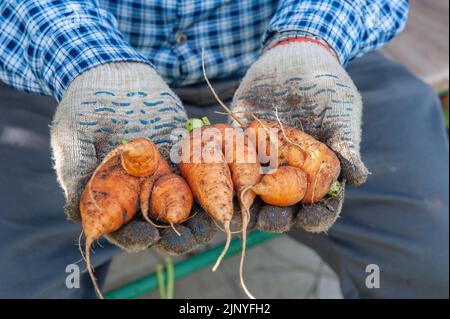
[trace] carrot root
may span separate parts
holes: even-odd
[[[100,299],[104,299],[104,297],[98,285],[90,259],[90,251],[92,243],[92,239],[88,237],[86,238],[85,251],[87,269],[92,282],[96,293]]]
[[[213,95],[219,104],[226,110],[228,114],[230,114],[237,123],[243,127],[246,127],[245,123],[232,112],[219,97],[215,91],[206,74],[205,57],[204,48],[202,48],[202,57],[201,55],[202,69],[203,75],[206,82]]]
[[[256,299],[252,293],[250,292],[245,283],[244,276],[244,264],[246,252],[247,229],[250,219],[250,212],[243,198],[244,193],[252,189],[253,185],[248,185],[242,190],[241,194],[240,199],[242,206],[241,212],[242,222],[242,249],[239,270],[240,284],[246,295],[251,299]]]
[[[82,248],[82,242],[81,244],[83,233],[83,229],[80,233],[80,234],[78,238],[78,249],[82,257],[83,261],[87,262],[86,261],[86,258]]]
[[[157,228],[168,228],[171,226],[167,225],[159,225],[153,222],[148,216],[144,216],[144,219],[153,226]]]
[[[294,142],[290,140],[286,134],[284,127],[279,117],[278,113],[278,109],[276,107],[275,110],[275,114],[277,121],[281,127],[282,133],[285,139],[291,144],[299,148],[300,150],[308,152],[307,151],[309,150],[305,150],[302,146],[297,143]],[[261,125],[261,122],[260,123]]]
[[[247,226],[250,220],[250,211],[246,204],[244,200],[244,196],[246,192],[252,190],[252,188],[255,186],[253,185],[246,185],[242,190],[240,196],[240,201],[245,211],[247,218]],[[244,217],[242,213],[242,208],[241,210],[242,218]]]
[[[226,242],[224,248],[216,261],[215,265],[213,266],[212,271],[214,272],[217,270],[226,254],[229,248],[231,241],[230,221],[228,221],[224,223],[224,228],[227,238],[226,237]]]
[[[215,224],[217,227],[218,228],[223,232],[226,233],[226,231],[218,224],[216,220],[212,219],[212,220]],[[242,233],[242,230],[232,231],[230,229],[230,233],[233,234],[231,235],[238,234]]]
[[[173,223],[170,223],[170,226],[175,233],[180,237],[181,236],[180,232],[176,229]]]

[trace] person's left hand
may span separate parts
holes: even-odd
[[[152,67],[142,63],[126,62],[115,62],[96,66],[81,74],[70,84],[56,110],[51,130],[51,142],[55,169],[66,198],[65,210],[68,218],[73,221],[81,221],[79,205],[82,192],[92,173],[107,153],[123,140],[130,140],[137,137],[147,137],[156,144],[160,153],[170,163],[169,153],[172,142],[170,136],[172,130],[182,127],[187,119],[187,115],[179,99]],[[216,226],[203,210],[196,205],[191,212],[192,218],[180,225],[175,226],[180,235],[170,228],[157,228],[141,218],[139,213],[128,223],[115,232],[104,236],[114,244],[127,251],[138,251],[153,247],[168,254],[183,254],[211,240],[216,231]]]
[[[354,84],[331,50],[323,44],[303,38],[278,43],[259,58],[248,71],[235,94],[231,108],[232,112],[246,123],[253,120],[252,115],[262,119],[277,120],[277,116],[285,124],[301,129],[327,145],[338,155],[342,167],[341,180],[342,192],[336,197],[326,197],[316,204],[287,207],[279,207],[264,205],[256,216],[258,229],[273,232],[286,232],[295,224],[310,232],[323,232],[328,230],[338,217],[343,204],[345,184],[359,185],[365,182],[368,172],[361,160],[359,149],[361,130],[362,100]]]

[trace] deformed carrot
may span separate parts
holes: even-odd
[[[203,128],[196,128],[184,142],[181,148],[181,156],[182,160],[179,164],[180,172],[187,182],[195,198],[207,213],[215,220],[222,224],[227,236],[226,244],[213,269],[214,272],[225,255],[231,241],[230,223],[233,215],[233,184],[230,171],[218,140],[214,139],[205,139],[202,134],[195,135],[195,132],[202,133]],[[207,154],[209,158],[205,158],[204,153],[207,147],[214,151]],[[194,141],[194,136],[200,136],[201,141]]]
[[[268,172],[262,179],[261,182],[250,188],[252,191],[260,196],[263,201],[271,205],[278,206],[291,206],[301,201],[306,193],[307,183],[307,178],[305,173],[299,168],[288,166],[283,166]]]
[[[172,173],[172,169],[164,158],[158,153],[158,166],[155,172],[151,176],[145,177],[141,179],[140,204],[140,209],[142,216],[150,223],[154,223],[150,220],[149,213],[149,202],[150,198],[154,185],[155,181],[159,178],[165,175]]]
[[[160,220],[172,226],[175,224],[179,224],[186,220],[189,217],[193,203],[193,197],[192,193],[184,179],[176,174],[170,173],[158,178],[154,184],[150,201],[150,216],[156,220]]]
[[[146,174],[153,174],[157,167],[159,152],[151,141],[145,138],[136,138],[117,147],[107,154],[90,178],[82,194],[80,202],[80,212],[83,230],[86,240],[85,255],[88,271],[92,280],[97,294],[102,298],[102,294],[97,284],[90,261],[90,249],[93,242],[104,235],[115,231],[134,217],[138,209],[138,203],[140,188],[140,178]]]
[[[102,295],[96,281],[90,261],[90,249],[93,242],[104,235],[115,231],[134,217],[138,209],[139,178],[127,174],[121,165],[120,158],[117,156],[112,158],[101,166],[97,172],[95,178],[88,183],[82,195],[80,203],[80,208],[83,231],[86,239],[85,252],[87,267],[97,293],[102,299]]]
[[[254,144],[244,132],[239,128],[234,128],[226,124],[217,124],[210,126],[219,130],[221,138],[222,150],[230,169],[233,183],[239,202],[242,219],[242,250],[240,266],[240,278],[241,284],[244,290],[249,297],[254,298],[246,286],[243,276],[243,270],[246,251],[246,241],[248,224],[250,219],[250,209],[256,197],[256,194],[251,187],[259,183],[262,177],[261,168]]]
[[[279,144],[278,149],[277,148],[279,164],[285,164],[302,169],[306,173],[307,181],[307,189],[302,201],[306,203],[314,203],[320,201],[328,192],[331,186],[337,179],[340,173],[340,163],[335,153],[324,144],[316,140],[316,139],[300,130],[287,125],[283,125],[276,121],[259,120],[251,122],[248,129],[252,129],[255,146],[261,145],[259,139],[258,132],[265,127],[266,129],[277,128]],[[269,141],[270,136],[266,134],[267,144]]]

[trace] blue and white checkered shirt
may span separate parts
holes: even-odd
[[[301,32],[321,38],[335,51],[344,65],[353,58],[386,43],[402,29],[406,20],[408,8],[407,0],[242,0],[36,0],[0,0],[0,79],[18,89],[52,95],[59,99],[75,77],[93,66],[114,61],[138,61],[152,64],[171,86],[182,86],[203,81],[201,70],[201,48],[204,47],[209,78],[214,79],[240,77],[258,57],[263,47],[278,37],[289,32]]]

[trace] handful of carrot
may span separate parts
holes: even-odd
[[[340,172],[340,164],[335,154],[327,146],[301,131],[274,121],[255,120],[245,130],[224,124],[207,125],[193,128],[189,136],[181,142],[179,167],[182,176],[174,174],[153,143],[145,138],[137,138],[120,145],[108,153],[92,175],[85,188],[80,201],[80,208],[83,230],[86,240],[85,250],[81,253],[85,259],[97,294],[102,297],[101,292],[97,285],[90,261],[90,249],[93,242],[102,236],[117,230],[132,219],[139,211],[146,220],[153,224],[158,220],[168,226],[156,225],[158,227],[169,227],[183,222],[189,218],[194,198],[213,219],[222,225],[227,237],[226,245],[213,268],[215,272],[226,253],[231,239],[230,223],[234,213],[233,196],[237,195],[242,215],[242,230],[243,246],[240,267],[241,284],[248,296],[254,298],[245,285],[243,275],[247,226],[250,218],[249,211],[257,195],[268,204],[279,206],[289,206],[299,202],[316,203],[326,196],[330,188],[336,181]],[[263,155],[275,158],[276,166],[265,175],[260,159]],[[262,134],[276,128],[278,133]],[[267,147],[275,143],[275,148]],[[196,140],[196,136],[200,136],[200,140]]]

